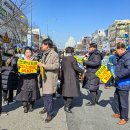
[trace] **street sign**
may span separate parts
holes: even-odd
[[[107,65],[102,65],[98,71],[97,70],[96,75],[103,83],[107,83],[110,79],[112,76],[111,72],[110,72],[106,66]]]
[[[6,32],[4,37],[3,38],[3,42],[6,43],[10,43],[11,41],[12,40],[8,37],[8,33]]]

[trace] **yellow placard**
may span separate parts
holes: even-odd
[[[99,79],[104,83],[107,83],[110,79],[112,76],[112,74],[111,73],[105,65],[102,65],[98,71],[96,72],[96,76],[100,78]]]
[[[40,73],[42,77],[42,79],[44,79],[45,71],[43,67],[40,67]]]
[[[18,72],[21,73],[26,74],[37,73],[38,67],[38,61],[31,61],[20,59],[18,59]]]

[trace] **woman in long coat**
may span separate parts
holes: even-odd
[[[64,110],[69,113],[72,113],[70,109],[71,109],[71,108],[73,97],[77,97],[80,96],[80,90],[79,77],[79,73],[83,73],[84,71],[84,69],[80,68],[77,63],[76,59],[72,56],[72,54],[74,51],[74,49],[70,47],[66,48],[66,55],[63,59],[61,65],[61,72],[62,72],[61,76],[61,80],[62,94],[64,98]]]
[[[1,73],[2,75],[2,83],[3,95],[4,103],[12,103],[13,101],[13,90],[16,90],[17,89],[18,81],[17,66],[17,59],[14,55],[14,50],[13,49],[9,50],[8,49],[7,53],[4,53],[2,59],[2,66],[3,64]]]
[[[34,102],[38,99],[40,98],[40,92],[38,86],[38,81],[37,76],[39,75],[35,73],[33,74],[29,73],[31,74],[20,74],[20,76],[18,88],[17,93],[16,100],[21,101],[23,102],[24,112],[25,113],[29,112],[27,111],[32,112],[33,110]],[[33,61],[34,61],[33,54],[33,52],[31,48],[27,47],[26,49],[25,47],[25,53],[24,60]]]

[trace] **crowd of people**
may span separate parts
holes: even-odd
[[[103,57],[104,57],[97,48],[97,44],[93,43],[89,44],[89,54],[86,54],[87,58],[88,59],[83,61],[83,65],[79,64],[73,55],[74,51],[74,48],[68,46],[65,50],[65,54],[61,60],[55,47],[52,40],[48,38],[48,39],[43,40],[41,45],[41,49],[38,53],[33,51],[29,46],[24,49],[24,54],[20,55],[16,54],[14,49],[10,49],[7,53],[2,54],[0,61],[2,61],[0,65],[1,67],[0,80],[1,84],[0,89],[0,117],[4,116],[9,114],[2,112],[2,96],[3,98],[3,104],[10,104],[14,102],[14,90],[17,90],[15,100],[23,103],[24,113],[33,112],[35,103],[35,101],[43,97],[43,109],[38,113],[43,114],[47,113],[47,116],[45,120],[46,123],[50,122],[54,117],[54,103],[53,98],[56,92],[62,95],[64,100],[64,110],[68,113],[72,113],[72,106],[73,98],[81,95],[80,89],[80,85],[79,76],[83,75],[82,76],[83,82],[83,88],[89,90],[91,95],[91,100],[85,104],[88,106],[93,106],[98,104],[98,92],[100,84],[100,80],[95,74],[101,66]],[[115,86],[114,100],[115,106],[115,114],[112,115],[113,118],[120,118],[119,125],[123,125],[127,123],[128,119],[129,106],[128,97],[129,99],[130,81],[130,51],[126,49],[125,44],[121,43],[117,43],[115,50],[111,50],[111,54],[107,66],[110,71],[111,71],[112,75],[111,79],[109,81],[106,85],[107,87],[111,86]],[[38,68],[36,73],[23,74],[18,72],[18,59],[21,59],[29,61],[38,61]],[[44,78],[42,78],[40,68],[44,68],[44,71],[41,72],[44,73]],[[60,80],[60,86],[57,90],[58,80]],[[40,92],[40,88],[42,88],[42,97]]]

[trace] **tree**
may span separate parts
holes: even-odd
[[[13,37],[19,41],[21,41],[21,34],[25,34],[26,36],[28,29],[28,21],[25,25],[24,22],[22,25],[22,21],[25,21],[23,20],[27,21],[27,19],[25,15],[24,16],[24,12],[28,11],[28,7],[29,8],[31,3],[30,2],[29,0],[13,0],[14,4],[13,8],[12,6],[12,10],[11,14],[8,14],[0,24],[0,28],[2,29],[3,28],[8,28],[11,33],[13,36]]]

